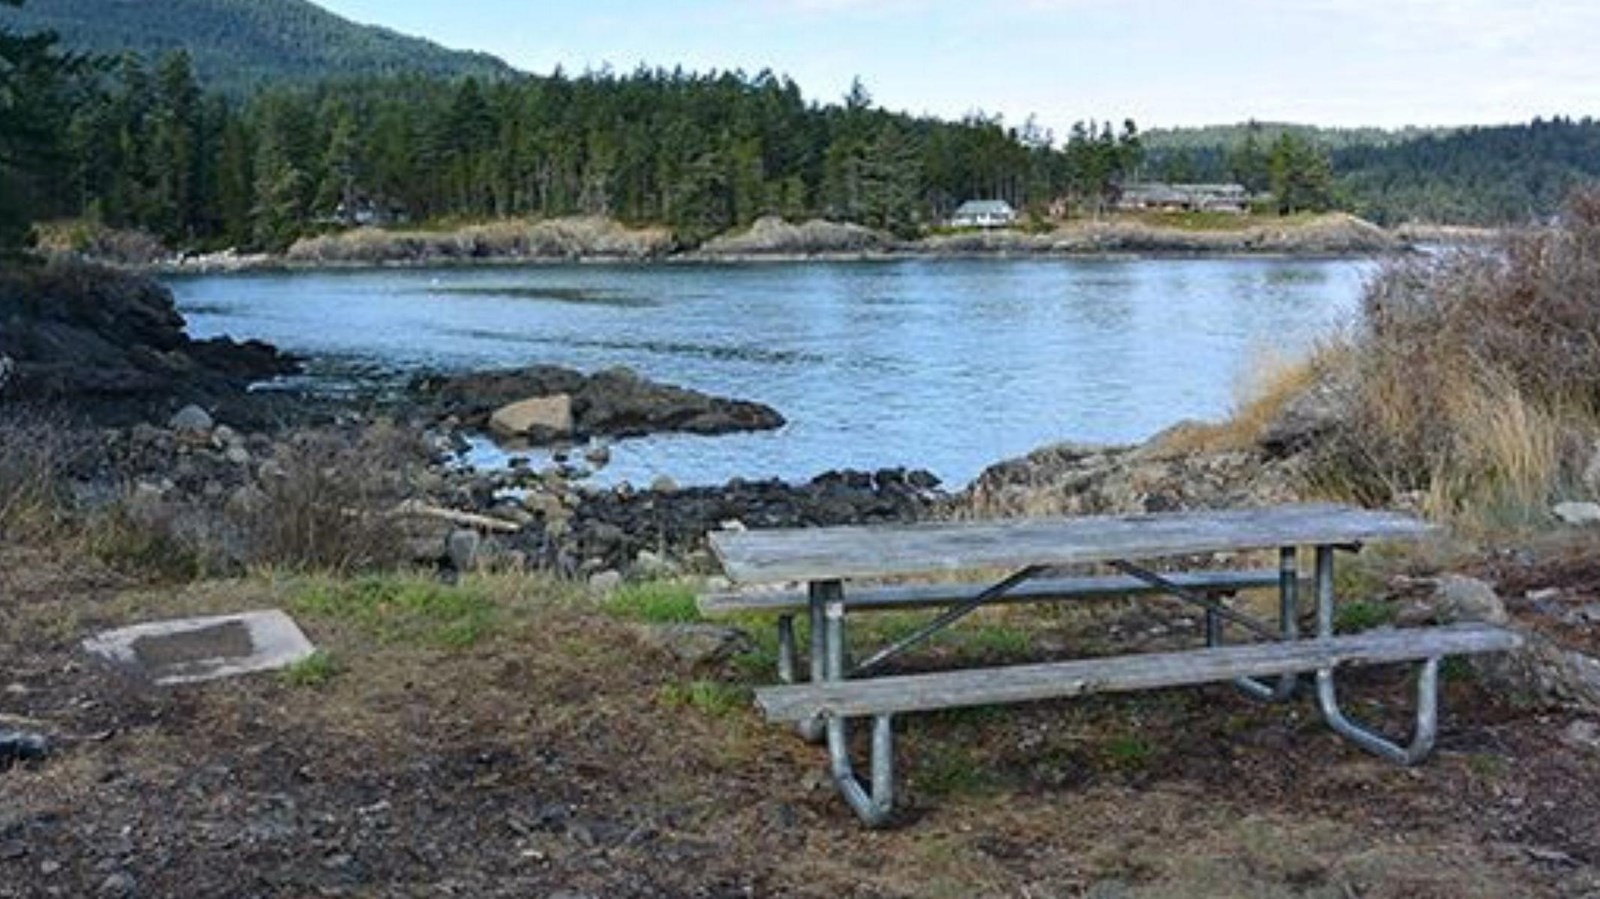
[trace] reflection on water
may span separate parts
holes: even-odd
[[[590,370],[624,364],[653,379],[772,404],[791,422],[781,432],[711,438],[674,436],[625,441],[615,448],[607,477],[641,483],[666,473],[683,483],[720,482],[734,476],[804,478],[833,467],[925,466],[957,486],[993,462],[1058,440],[1127,441],[1142,438],[1182,418],[1221,416],[1234,402],[1237,383],[1259,354],[1293,354],[1352,315],[1369,264],[1345,261],[1201,260],[960,260],[748,265],[584,265],[185,277],[171,281],[196,336],[257,337],[314,359],[310,381],[330,387],[406,378],[422,369],[464,370],[552,363]]]
[[[430,287],[429,292],[447,295],[480,296],[592,305],[605,305],[623,307],[645,307],[657,304],[645,297],[624,294],[615,291],[581,287],[559,286],[487,285],[470,285],[449,287]]]

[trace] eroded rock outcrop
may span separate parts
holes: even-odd
[[[1302,460],[1294,457],[1276,457],[1257,445],[1241,449],[1193,450],[1184,447],[1185,428],[1181,426],[1140,446],[1100,446],[1066,443],[1045,447],[1018,459],[1005,461],[987,469],[957,501],[954,514],[978,518],[1159,512],[1195,508],[1228,508],[1291,502],[1298,499]]]
[[[238,343],[228,339],[192,340],[168,288],[143,276],[82,264],[62,263],[0,277],[0,357],[5,358],[0,400],[36,403],[67,401],[96,403],[109,415],[121,407],[131,419],[154,404],[212,403],[241,394],[250,383],[290,372],[297,364],[269,345],[253,341]]]
[[[497,410],[536,398],[569,396],[572,421],[571,436],[577,438],[596,436],[624,437],[666,432],[715,434],[779,428],[786,422],[778,411],[759,403],[713,396],[677,386],[648,381],[626,368],[609,368],[591,375],[555,366],[537,366],[516,370],[421,378],[411,386],[421,405],[437,418],[452,417],[469,428],[486,430]],[[542,433],[530,435],[537,441],[558,435]]]

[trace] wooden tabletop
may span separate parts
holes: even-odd
[[[1293,546],[1338,545],[1417,539],[1432,531],[1428,524],[1405,514],[1330,504],[1302,504],[1255,509],[1033,519],[943,522],[888,526],[863,526],[712,532],[708,539],[729,578],[741,583],[827,580],[925,574],[983,568],[1019,569],[1033,565],[1061,565]]]

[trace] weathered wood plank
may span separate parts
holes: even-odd
[[[1158,593],[1162,591],[1142,580],[1126,575],[1037,579],[1028,581],[993,601],[997,605]],[[844,599],[847,608],[862,610],[911,610],[951,605],[976,595],[983,587],[967,582],[892,586],[846,587]],[[698,597],[699,610],[705,615],[720,615],[747,612],[773,613],[803,609],[808,605],[808,592],[802,589],[717,592]],[[1219,592],[1277,586],[1280,574],[1275,568],[1168,573],[1162,575],[1181,587],[1202,592]]]
[[[1387,631],[1285,643],[1268,643],[996,668],[989,668],[757,689],[756,701],[771,721],[802,721],[826,714],[854,717],[1052,699],[1107,692],[1121,692],[1228,681],[1238,677],[1261,677],[1341,665],[1395,662],[1442,656],[1508,650],[1520,645],[1521,638],[1512,631],[1480,623],[1442,627]]]
[[[1430,526],[1408,515],[1329,504],[1305,504],[1256,509],[1090,517],[924,523],[898,526],[862,526],[711,533],[710,543],[729,577],[740,583],[867,578],[988,568],[1019,568],[1030,565],[1065,565],[1127,559],[1323,544],[1338,544],[1417,539],[1430,532]]]

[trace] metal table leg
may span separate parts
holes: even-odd
[[[816,683],[826,679],[826,657],[827,653],[825,615],[825,606],[828,596],[842,596],[842,584],[835,582],[812,582],[808,588],[809,660],[810,682]],[[814,744],[821,743],[827,734],[823,719],[817,718],[797,723],[796,728],[803,739]]]
[[[1283,641],[1291,641],[1298,638],[1298,552],[1296,547],[1281,547],[1279,553],[1279,632]],[[1296,691],[1299,680],[1297,673],[1286,673],[1279,676],[1275,684],[1270,685],[1255,678],[1244,677],[1235,679],[1235,686],[1250,698],[1265,702],[1280,703],[1288,701]],[[1222,618],[1208,609],[1206,620],[1207,646],[1222,646]]]
[[[1335,686],[1335,668],[1319,669],[1316,676],[1319,707],[1326,721],[1334,730],[1368,751],[1403,765],[1415,764],[1431,751],[1437,735],[1438,681],[1439,658],[1435,657],[1424,661],[1417,685],[1417,704],[1414,733],[1408,745],[1403,746],[1353,721],[1339,707]],[[1318,637],[1326,639],[1333,635],[1334,588],[1334,546],[1318,546],[1316,552],[1316,579],[1318,610]]]
[[[856,774],[850,755],[848,718],[832,714],[825,719],[831,772],[836,788],[862,821],[870,827],[880,827],[888,823],[893,810],[894,796],[894,756],[892,718],[887,714],[874,716],[870,764],[871,784],[863,784]],[[845,610],[841,582],[831,581],[813,585],[812,608],[821,607],[825,649],[825,663],[821,680],[844,680],[847,671]]]

